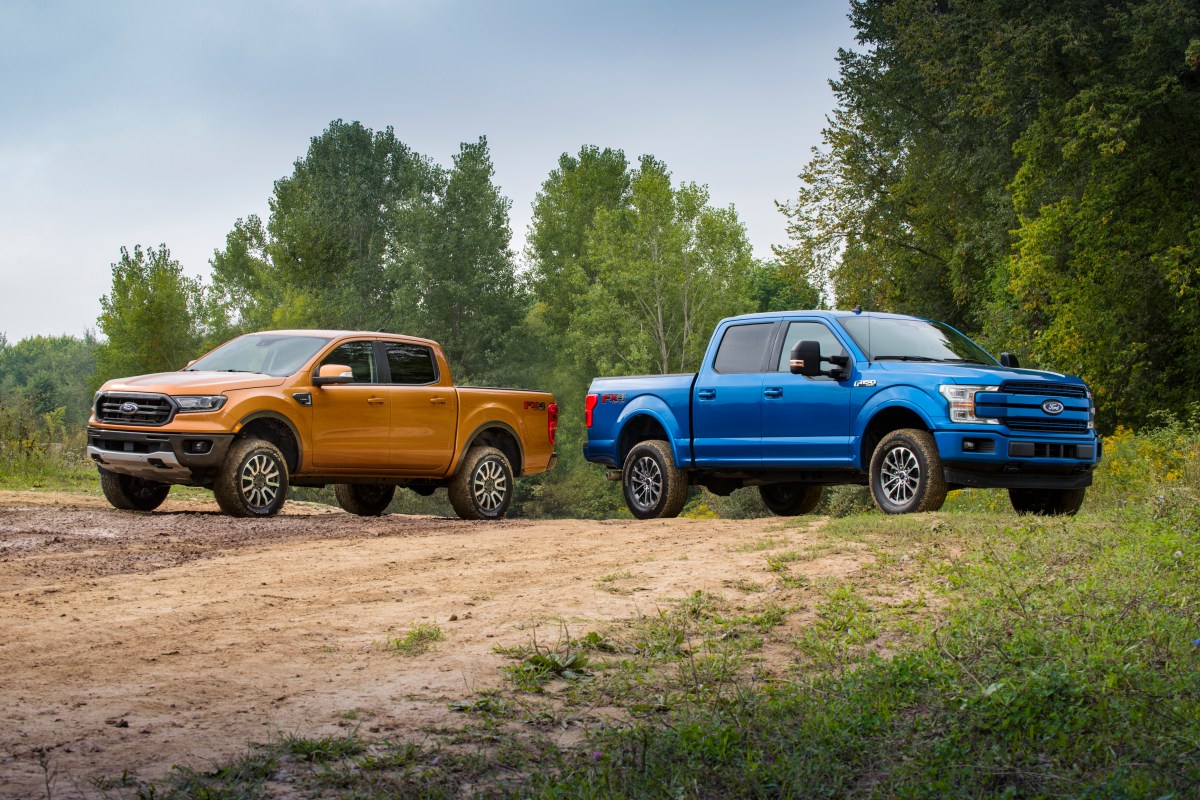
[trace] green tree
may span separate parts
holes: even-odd
[[[81,338],[70,336],[33,336],[10,345],[0,336],[0,402],[37,418],[61,408],[65,409],[65,423],[70,426],[81,426],[88,418],[91,396],[90,378],[95,370],[97,342],[90,332]]]
[[[204,332],[200,322],[204,301],[202,286],[198,280],[185,276],[179,262],[172,258],[165,244],[156,249],[144,250],[138,245],[131,252],[122,247],[120,260],[112,265],[112,284],[110,292],[101,298],[102,312],[97,322],[106,339],[96,349],[96,369],[93,380],[96,385],[114,377],[181,369],[189,360],[200,355]]]
[[[402,209],[391,249],[394,256],[392,270],[397,287],[392,300],[413,331],[440,341],[457,377],[477,381],[495,377],[501,371],[511,332],[525,314],[525,299],[517,284],[513,259],[509,246],[511,235],[508,213],[511,204],[493,183],[494,172],[485,137],[476,142],[462,144],[449,172],[440,171],[434,176],[435,195]]]

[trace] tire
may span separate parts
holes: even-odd
[[[288,468],[282,452],[272,443],[257,439],[242,439],[234,442],[227,453],[214,481],[213,490],[218,505],[225,514],[237,517],[268,517],[277,514],[286,500],[289,486]]]
[[[779,483],[759,486],[759,492],[765,506],[774,514],[780,516],[794,516],[809,513],[814,510],[819,503],[822,495],[822,487],[800,483]]]
[[[380,516],[390,504],[394,496],[396,487],[392,485],[337,484],[334,486],[336,498],[340,506],[347,512],[361,516]]]
[[[1086,489],[1009,489],[1010,502],[1018,514],[1031,514],[1047,516],[1074,516],[1082,506],[1086,493]]]
[[[157,508],[165,501],[170,489],[170,485],[132,476],[114,473],[100,468],[99,473],[102,491],[112,506],[116,509],[149,512]]]
[[[919,429],[900,429],[887,434],[878,444],[871,459],[870,476],[870,489],[877,508],[886,514],[901,514],[939,510],[943,506],[948,489],[934,438],[930,433]]]
[[[622,472],[622,483],[625,502],[632,514],[638,519],[669,518],[677,517],[682,510],[687,499],[688,483],[686,472],[675,467],[669,444],[662,440],[646,440],[635,445],[626,456]]]
[[[471,520],[497,520],[503,518],[511,503],[514,492],[514,477],[511,465],[506,455],[498,448],[479,446],[470,449],[448,487],[448,494],[451,505],[460,518]]]

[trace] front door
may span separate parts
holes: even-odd
[[[790,351],[797,342],[807,340],[820,342],[822,356],[848,354],[843,344],[822,321],[789,321],[779,351],[772,354],[771,365],[763,384],[763,467],[834,468],[848,466],[851,462],[850,413],[851,380],[837,381],[827,376],[809,377],[790,373]],[[822,364],[827,369],[834,365]]]
[[[380,383],[373,342],[369,340],[357,340],[338,345],[321,360],[319,364],[342,364],[351,367],[354,383],[314,387],[312,421],[313,463],[317,468],[340,469],[387,469],[390,458],[390,406],[387,387]]]

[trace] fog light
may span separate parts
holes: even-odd
[[[969,452],[974,452],[976,449],[976,445],[974,441],[970,440],[964,440],[962,446],[964,451]]]
[[[193,440],[186,443],[186,449],[188,453],[195,454],[205,454],[211,451],[211,442],[206,440]]]

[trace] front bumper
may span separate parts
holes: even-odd
[[[222,462],[233,439],[234,434],[188,433],[156,433],[88,427],[87,456],[100,467],[112,472],[165,483],[203,485],[209,482]]]
[[[1102,442],[1094,433],[1084,436],[1055,436],[1051,435],[1015,436],[989,428],[975,427],[934,432],[947,484],[979,488],[1075,489],[1091,486],[1093,472],[1101,457]]]

